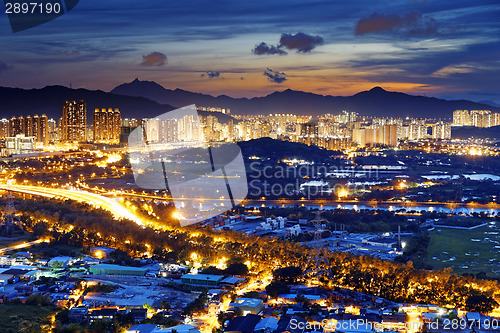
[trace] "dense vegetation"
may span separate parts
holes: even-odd
[[[142,228],[129,221],[115,221],[106,213],[81,204],[61,205],[57,200],[37,199],[37,217],[26,221],[34,229],[43,235],[51,237],[55,243],[78,244],[89,246],[113,246],[140,258],[149,248],[154,258],[161,260],[188,260],[191,253],[196,252],[201,258],[219,258],[223,255],[229,258],[242,257],[255,263],[260,269],[268,270],[278,267],[296,266],[306,268],[309,250],[296,243],[269,238],[262,238],[230,231],[219,233],[208,230],[202,230],[192,227],[183,229],[171,227],[161,231],[150,228]],[[478,280],[472,277],[462,277],[452,274],[450,270],[430,271],[414,268],[411,262],[404,264],[382,260],[366,256],[356,256],[346,253],[327,253],[332,274],[331,279],[321,279],[325,284],[381,296],[395,301],[442,304],[449,304],[464,309],[467,298],[473,294],[500,299],[498,281]],[[53,214],[61,211],[63,206],[69,216],[80,210],[79,218],[74,219],[70,229],[66,214],[58,214],[59,218],[55,220]],[[25,208],[35,207],[25,200]],[[40,223],[44,224],[44,228],[38,227]]]

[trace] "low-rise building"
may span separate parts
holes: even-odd
[[[249,315],[234,318],[227,327],[224,332],[229,333],[253,333],[255,326],[260,322],[260,316],[253,314],[247,314]]]
[[[145,267],[139,267],[123,266],[111,264],[98,264],[90,267],[90,273],[97,275],[117,275],[140,276],[144,276],[148,272],[149,268]]]
[[[264,306],[264,302],[260,299],[250,298],[237,298],[234,303],[230,303],[230,306],[236,308],[240,309],[244,315],[249,314],[257,314],[261,312]]]
[[[186,274],[181,277],[181,279],[182,283],[187,284],[203,286],[217,286],[223,280],[224,276],[222,275],[199,274]]]

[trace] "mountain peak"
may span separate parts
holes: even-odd
[[[372,92],[387,92],[386,90],[379,86],[376,86],[374,87],[368,91]]]

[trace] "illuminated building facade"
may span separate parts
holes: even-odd
[[[86,106],[85,102],[82,100],[78,102],[72,101],[73,102],[66,101],[66,102],[63,108],[63,115],[60,121],[60,141],[78,141],[82,142],[87,140],[87,119]]]
[[[119,140],[120,132],[120,128],[122,123],[121,114],[118,108],[113,109],[111,108],[101,108],[103,109],[95,108],[93,116],[93,137],[94,141],[115,141]]]
[[[451,139],[451,124],[447,123],[441,121],[437,123],[432,125],[432,138],[435,139],[441,139],[446,140]]]
[[[21,116],[17,117],[13,117],[8,121],[6,133],[9,134],[5,136],[14,137],[21,134],[27,137],[33,137],[33,141],[41,144],[46,145],[49,143],[48,126],[48,120],[47,115],[43,114],[40,116],[36,115],[32,116],[29,115],[25,117]]]
[[[471,110],[469,113],[469,110],[455,110],[453,113],[453,126],[470,126],[481,127],[486,128],[500,125],[499,113],[494,113],[492,114],[490,110]]]

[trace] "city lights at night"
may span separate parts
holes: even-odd
[[[208,2],[36,0],[5,0],[0,22],[0,332],[87,333],[381,333],[500,333],[500,74],[500,6],[497,1],[326,1]]]

